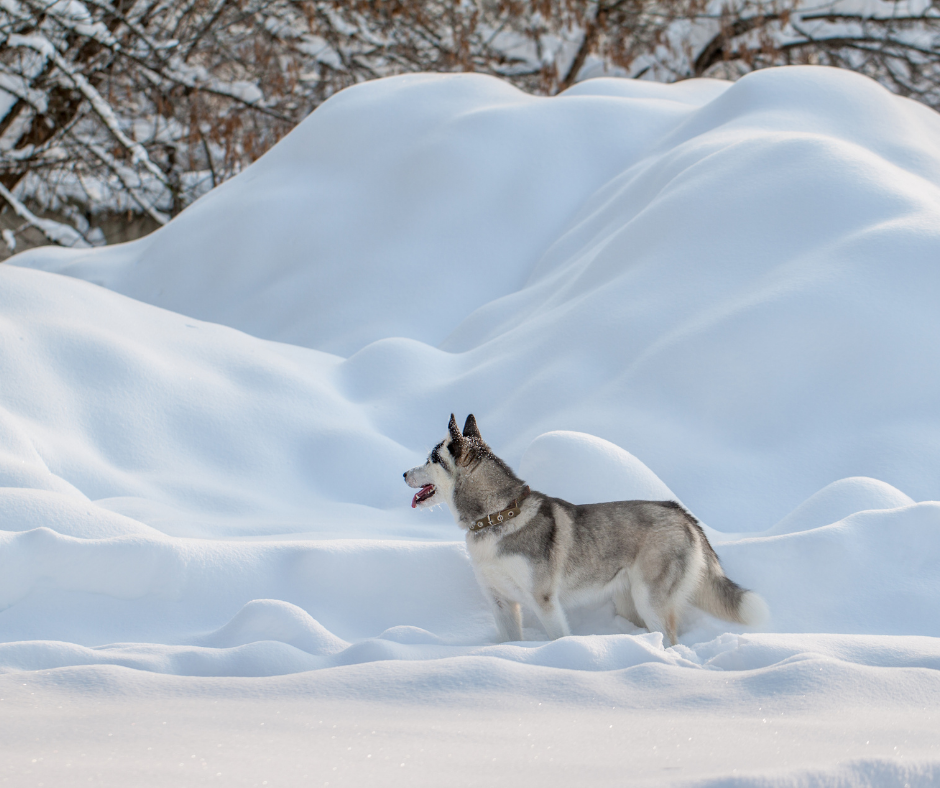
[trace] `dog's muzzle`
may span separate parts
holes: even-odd
[[[418,504],[432,497],[436,493],[436,489],[433,484],[427,484],[418,491],[414,496],[412,502],[412,508],[416,508]]]
[[[413,488],[420,488],[414,496],[412,500],[412,508],[416,508],[420,504],[428,500],[434,496],[436,492],[436,488],[434,484],[423,480],[419,481],[415,479],[415,475],[427,477],[427,473],[415,474],[419,469],[413,469],[402,474],[406,483]]]

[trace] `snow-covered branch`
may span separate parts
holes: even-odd
[[[90,246],[80,233],[71,226],[52,220],[38,217],[10,192],[4,185],[0,182],[0,195],[19,217],[25,220],[28,224],[41,232],[51,243],[69,247],[86,247]],[[7,246],[11,245],[7,239]]]

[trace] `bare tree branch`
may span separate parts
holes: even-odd
[[[12,207],[14,211],[30,225],[38,230],[53,244],[71,247],[86,247],[91,246],[80,233],[73,227],[52,220],[40,218],[34,214],[4,186],[0,183],[0,196]]]

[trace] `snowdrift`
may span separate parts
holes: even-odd
[[[249,170],[210,193],[163,229],[133,244],[91,251],[33,249],[0,268],[0,665],[5,672],[108,665],[190,677],[272,676],[343,668],[353,695],[389,676],[428,677],[427,698],[448,691],[432,678],[453,671],[495,693],[504,682],[532,688],[556,685],[555,671],[610,673],[607,685],[583,680],[584,693],[614,692],[623,671],[648,666],[701,675],[755,671],[742,693],[760,693],[786,674],[784,693],[821,692],[819,660],[843,677],[830,688],[862,705],[875,703],[860,687],[875,674],[887,697],[940,697],[940,502],[940,116],[855,75],[817,67],[760,71],[736,82],[691,81],[672,86],[608,79],[587,81],[556,98],[533,98],[490,78],[468,75],[402,77],[356,86],[331,99]],[[475,412],[485,438],[535,488],[577,501],[673,497],[702,519],[730,577],[764,595],[774,616],[765,633],[747,633],[701,615],[673,650],[605,609],[571,611],[575,637],[548,644],[534,619],[524,621],[531,643],[501,645],[448,512],[413,512],[400,475],[442,437],[450,413]],[[722,684],[703,678],[696,691],[720,709]]]
[[[450,412],[475,412],[491,444],[513,465],[543,432],[569,430],[602,437],[640,458],[704,521],[724,532],[764,531],[833,480],[860,475],[881,480],[919,501],[940,499],[940,465],[938,309],[940,223],[940,116],[851,72],[794,67],[763,71],[736,82],[694,81],[670,86],[611,79],[590,80],[553,99],[530,97],[490,77],[412,75],[357,86],[331,99],[249,170],[206,196],[165,228],[136,243],[86,252],[41,249],[13,258],[17,264],[67,274],[190,317],[264,338],[332,355],[290,355],[360,423],[356,429],[322,413],[337,441],[310,443],[334,460],[308,476],[345,502],[387,507],[401,500],[396,472],[438,441]],[[351,444],[369,480],[328,478],[321,472],[344,466]],[[230,445],[234,431],[220,425],[219,441]]]

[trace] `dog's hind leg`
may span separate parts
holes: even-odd
[[[653,598],[649,588],[646,584],[641,581],[631,583],[632,598],[639,614],[646,623],[646,627],[650,632],[657,631],[664,635],[665,645],[668,647],[677,644],[677,615],[675,610]]]
[[[646,624],[638,612],[632,596],[629,585],[624,585],[614,591],[613,598],[614,606],[617,614],[638,627],[646,628]]]

